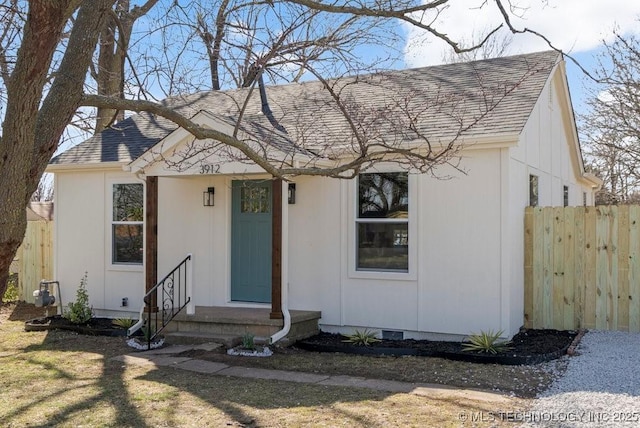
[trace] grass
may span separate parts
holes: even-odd
[[[3,305],[0,311],[0,426],[58,426],[125,427],[182,426],[186,427],[221,426],[275,427],[286,426],[363,426],[372,427],[395,426],[462,426],[458,415],[481,412],[518,410],[526,407],[529,401],[512,398],[497,403],[467,399],[388,393],[370,390],[196,374],[168,367],[126,365],[111,358],[131,351],[121,338],[83,336],[63,331],[37,332],[23,332],[23,322],[15,316],[14,305]],[[286,365],[287,358],[296,367],[309,369],[300,356],[280,354],[273,364]],[[501,426],[487,420],[473,426]]]

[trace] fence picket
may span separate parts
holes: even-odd
[[[39,284],[42,279],[53,279],[53,222],[49,221],[29,221],[26,230],[23,242],[17,253],[18,263],[19,268],[18,277],[19,298],[24,301],[33,302],[33,291],[38,289]]]
[[[629,292],[628,296],[629,302],[629,332],[640,332],[640,206],[629,206]]]
[[[640,206],[601,206],[597,207],[563,207],[527,208],[525,216],[525,299],[526,325],[535,328],[575,329],[583,327],[607,330],[640,331]]]

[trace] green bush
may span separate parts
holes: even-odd
[[[468,342],[462,345],[464,351],[471,352],[496,354],[507,351],[510,349],[509,345],[510,341],[499,340],[503,332],[502,330],[495,333],[491,330],[487,332],[481,331],[481,334],[473,334],[468,337]]]
[[[3,302],[13,302],[19,300],[18,283],[18,273],[9,275],[7,282],[7,286],[6,290],[2,299]]]
[[[347,335],[342,335],[347,338],[343,342],[351,343],[358,346],[368,346],[374,343],[382,341],[376,337],[376,333],[367,329],[363,330],[364,331],[356,330],[353,334]]]
[[[86,289],[87,279],[87,274],[86,271],[81,281],[80,285],[77,291],[75,302],[69,303],[69,308],[65,311],[63,316],[75,324],[85,324],[93,317],[93,311],[91,306],[89,306],[89,296]]]

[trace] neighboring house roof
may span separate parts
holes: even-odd
[[[372,141],[390,139],[416,142],[418,134],[435,144],[446,143],[459,135],[469,138],[516,136],[521,132],[552,71],[562,57],[557,51],[542,52],[478,61],[379,73],[363,76],[342,78],[328,81],[334,92],[339,95],[349,113],[360,119],[357,126]],[[189,118],[203,111],[226,123],[234,124],[241,111],[243,120],[240,130],[285,152],[316,153],[322,157],[327,147],[348,147],[355,142],[343,114],[320,81],[266,87],[267,97],[274,116],[287,132],[279,132],[262,113],[257,87],[245,106],[249,89],[204,92],[168,99],[162,102]],[[129,163],[136,159],[177,128],[171,121],[148,113],[142,113],[130,117],[57,156],[50,163],[55,165],[74,164],[92,164],[110,162]]]

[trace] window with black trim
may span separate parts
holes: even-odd
[[[409,242],[408,225],[409,221],[408,210],[409,205],[408,182],[408,174],[403,172],[397,173],[370,173],[360,174],[358,180],[358,207],[356,221],[357,250],[356,263],[356,269],[362,271],[381,271],[408,272],[408,250]]]
[[[112,196],[113,200],[112,209],[111,229],[112,239],[112,264],[143,264],[144,229],[144,194],[143,185],[138,183],[129,183],[127,184],[114,184],[112,190]]]
[[[569,190],[568,186],[563,186],[563,206],[567,207],[569,204]]]

